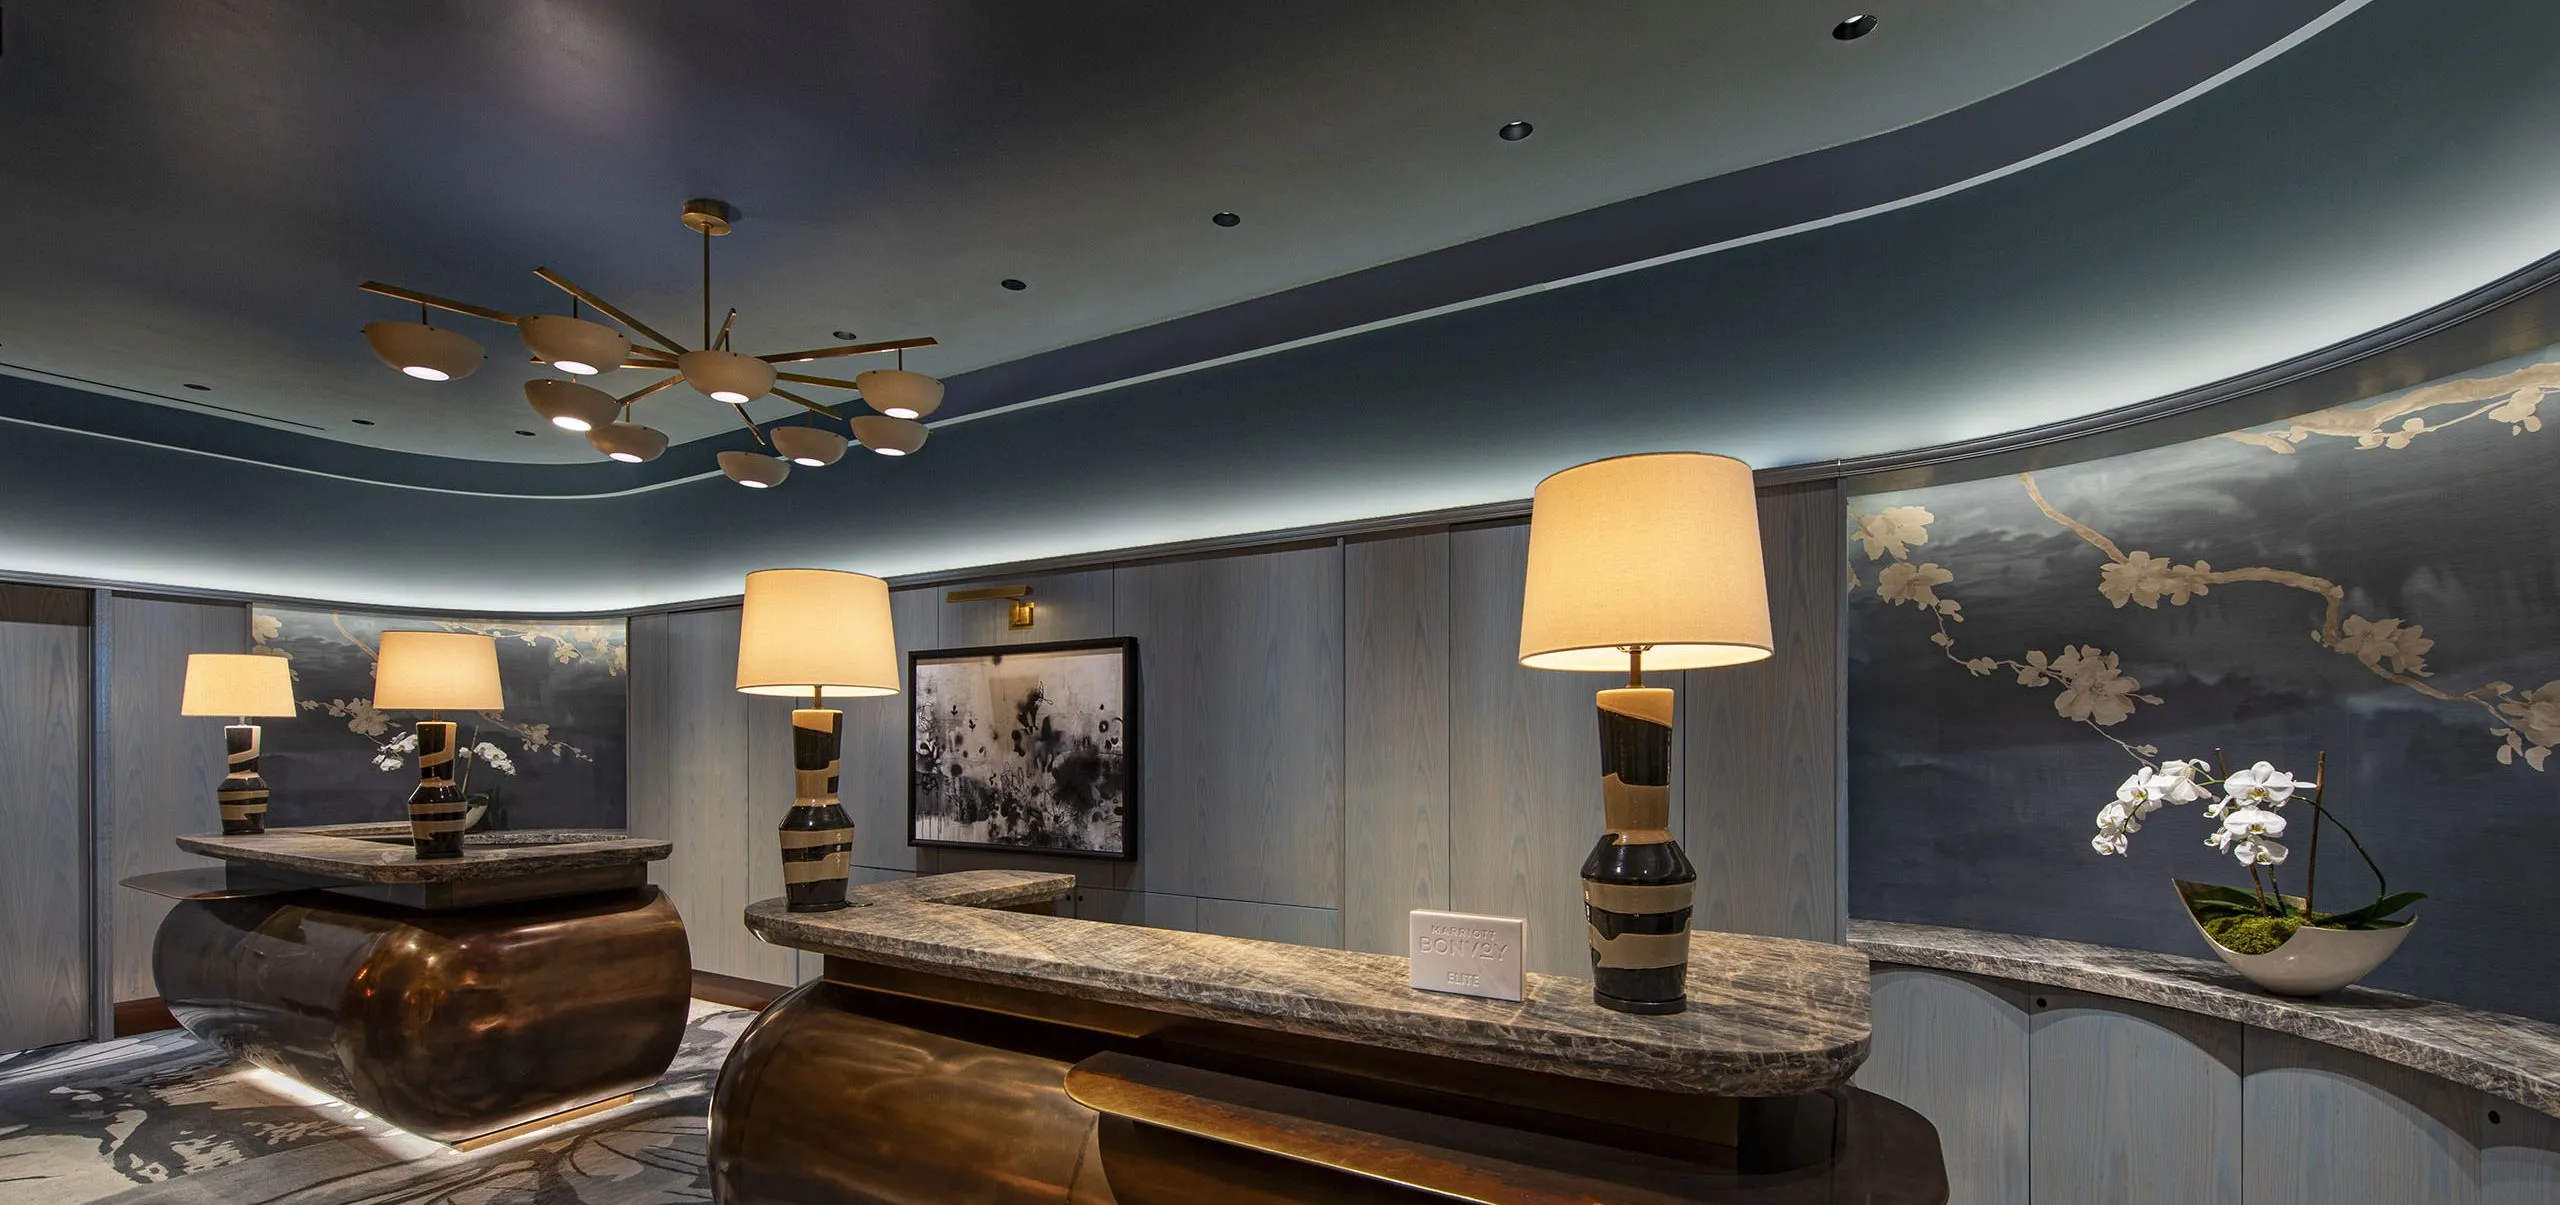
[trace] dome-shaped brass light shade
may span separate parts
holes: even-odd
[[[538,359],[572,375],[588,376],[611,371],[621,366],[631,349],[627,339],[608,327],[582,319],[556,315],[539,315],[519,319],[519,332],[525,346]]]
[[[849,420],[855,437],[866,447],[878,454],[890,456],[904,456],[919,450],[926,441],[928,430],[923,424],[912,420],[879,415],[864,415]]]
[[[822,467],[833,464],[847,452],[848,444],[846,438],[829,430],[813,426],[787,426],[773,428],[769,433],[777,454],[794,464],[806,467]]]
[[[480,345],[463,335],[417,322],[387,321],[368,324],[362,330],[368,345],[383,362],[411,377],[432,382],[464,378],[476,370],[486,355]]]
[[[783,460],[758,453],[741,451],[725,451],[718,454],[717,459],[722,471],[732,480],[747,488],[764,489],[780,484],[789,474],[790,464]]]
[[[621,405],[613,397],[586,385],[554,378],[537,378],[526,382],[524,389],[529,406],[552,425],[565,430],[583,432],[599,428],[614,421],[621,411]]]
[[[699,350],[678,357],[678,366],[689,385],[714,400],[742,406],[766,395],[775,383],[775,368],[764,361],[738,353],[716,350]]]
[[[865,402],[881,414],[900,419],[920,419],[930,416],[941,404],[944,394],[943,381],[922,374],[898,369],[867,371],[856,375],[855,382]]]
[[[588,440],[596,449],[614,460],[626,463],[641,463],[653,460],[664,452],[668,444],[668,438],[663,432],[647,426],[624,421],[614,421],[597,427],[588,433]]]

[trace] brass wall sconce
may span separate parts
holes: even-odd
[[[951,591],[946,594],[946,602],[953,603],[998,600],[1009,601],[1008,629],[1013,630],[1025,630],[1034,627],[1034,604],[1028,599],[1032,589],[1027,585],[1009,585]]]

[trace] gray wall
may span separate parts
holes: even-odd
[[[2301,1038],[2155,1006],[1998,980],[1880,964],[1874,970],[1874,1047],[1855,1082],[1923,1112],[1941,1132],[1954,1201],[1983,1205],[2085,1205],[2166,1202],[2182,1205],[2515,1204],[2560,1200],[2560,1120],[2420,1072]]]
[[[1408,909],[1434,907],[1531,917],[1534,969],[1586,975],[1575,871],[1599,831],[1591,693],[1611,679],[1523,670],[1515,662],[1525,525],[1451,528],[990,580],[1031,584],[1039,622],[1030,632],[1006,631],[1002,604],[942,602],[954,584],[892,593],[902,651],[1123,635],[1138,639],[1144,708],[1140,857],[1128,863],[909,847],[904,842],[905,698],[849,701],[843,798],[856,820],[857,881],[988,866],[1049,868],[1078,876],[1072,911],[1090,918],[1386,952],[1402,949]],[[1764,490],[1762,515],[1780,654],[1760,667],[1683,674],[1675,806],[1701,874],[1701,926],[1834,940],[1840,935],[1837,618],[1841,530],[1836,489],[1827,484]],[[638,616],[632,624],[632,829],[678,843],[657,876],[686,916],[699,969],[786,983],[816,970],[754,940],[737,921],[744,904],[781,893],[772,830],[790,801],[786,700],[747,699],[732,688],[738,612],[728,608]]]
[[[89,895],[87,806],[90,765],[91,641],[88,592],[0,584],[0,1052],[81,1039],[90,1029]]]

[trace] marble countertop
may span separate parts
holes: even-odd
[[[2560,1025],[2355,986],[2314,1000],[2271,996],[2215,960],[1946,927],[1854,920],[1849,925],[1850,944],[1877,962],[1980,975],[2132,1000],[2249,1024],[2360,1052],[2512,1100],[2523,1106],[2560,1117]]]
[[[745,924],[772,944],[884,965],[1229,1023],[1614,1083],[1726,1096],[1789,1096],[1845,1084],[1867,1053],[1870,1033],[1867,959],[1855,950],[1829,944],[1703,932],[1693,934],[1686,1013],[1636,1017],[1592,1004],[1587,980],[1529,973],[1521,1003],[1415,991],[1406,958],[985,909],[1060,896],[1074,888],[1071,875],[983,870],[889,882],[849,891],[858,907],[823,913],[789,913],[778,898],[748,906]]]
[[[175,838],[180,849],[236,864],[366,884],[427,884],[496,879],[641,863],[667,858],[673,846],[667,841],[637,838],[618,830],[513,830],[466,835],[461,858],[420,860],[416,858],[406,822],[273,829],[250,835],[200,834]]]

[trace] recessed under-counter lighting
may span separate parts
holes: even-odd
[[[1534,125],[1525,121],[1514,121],[1501,126],[1497,132],[1502,140],[1515,142],[1528,138],[1534,131]]]
[[[1237,213],[1223,211],[1213,215],[1211,221],[1216,225],[1223,228],[1231,228],[1240,224],[1241,218]]]
[[[1870,33],[1876,28],[1877,18],[1870,14],[1858,14],[1840,22],[1832,31],[1832,36],[1838,40],[1847,41],[1859,39]]]
[[[999,282],[1001,287],[1010,291],[1024,291],[1028,286],[1021,279],[1007,278]]]
[[[212,391],[210,386],[198,383],[189,382],[182,384],[184,388],[196,391]]]

